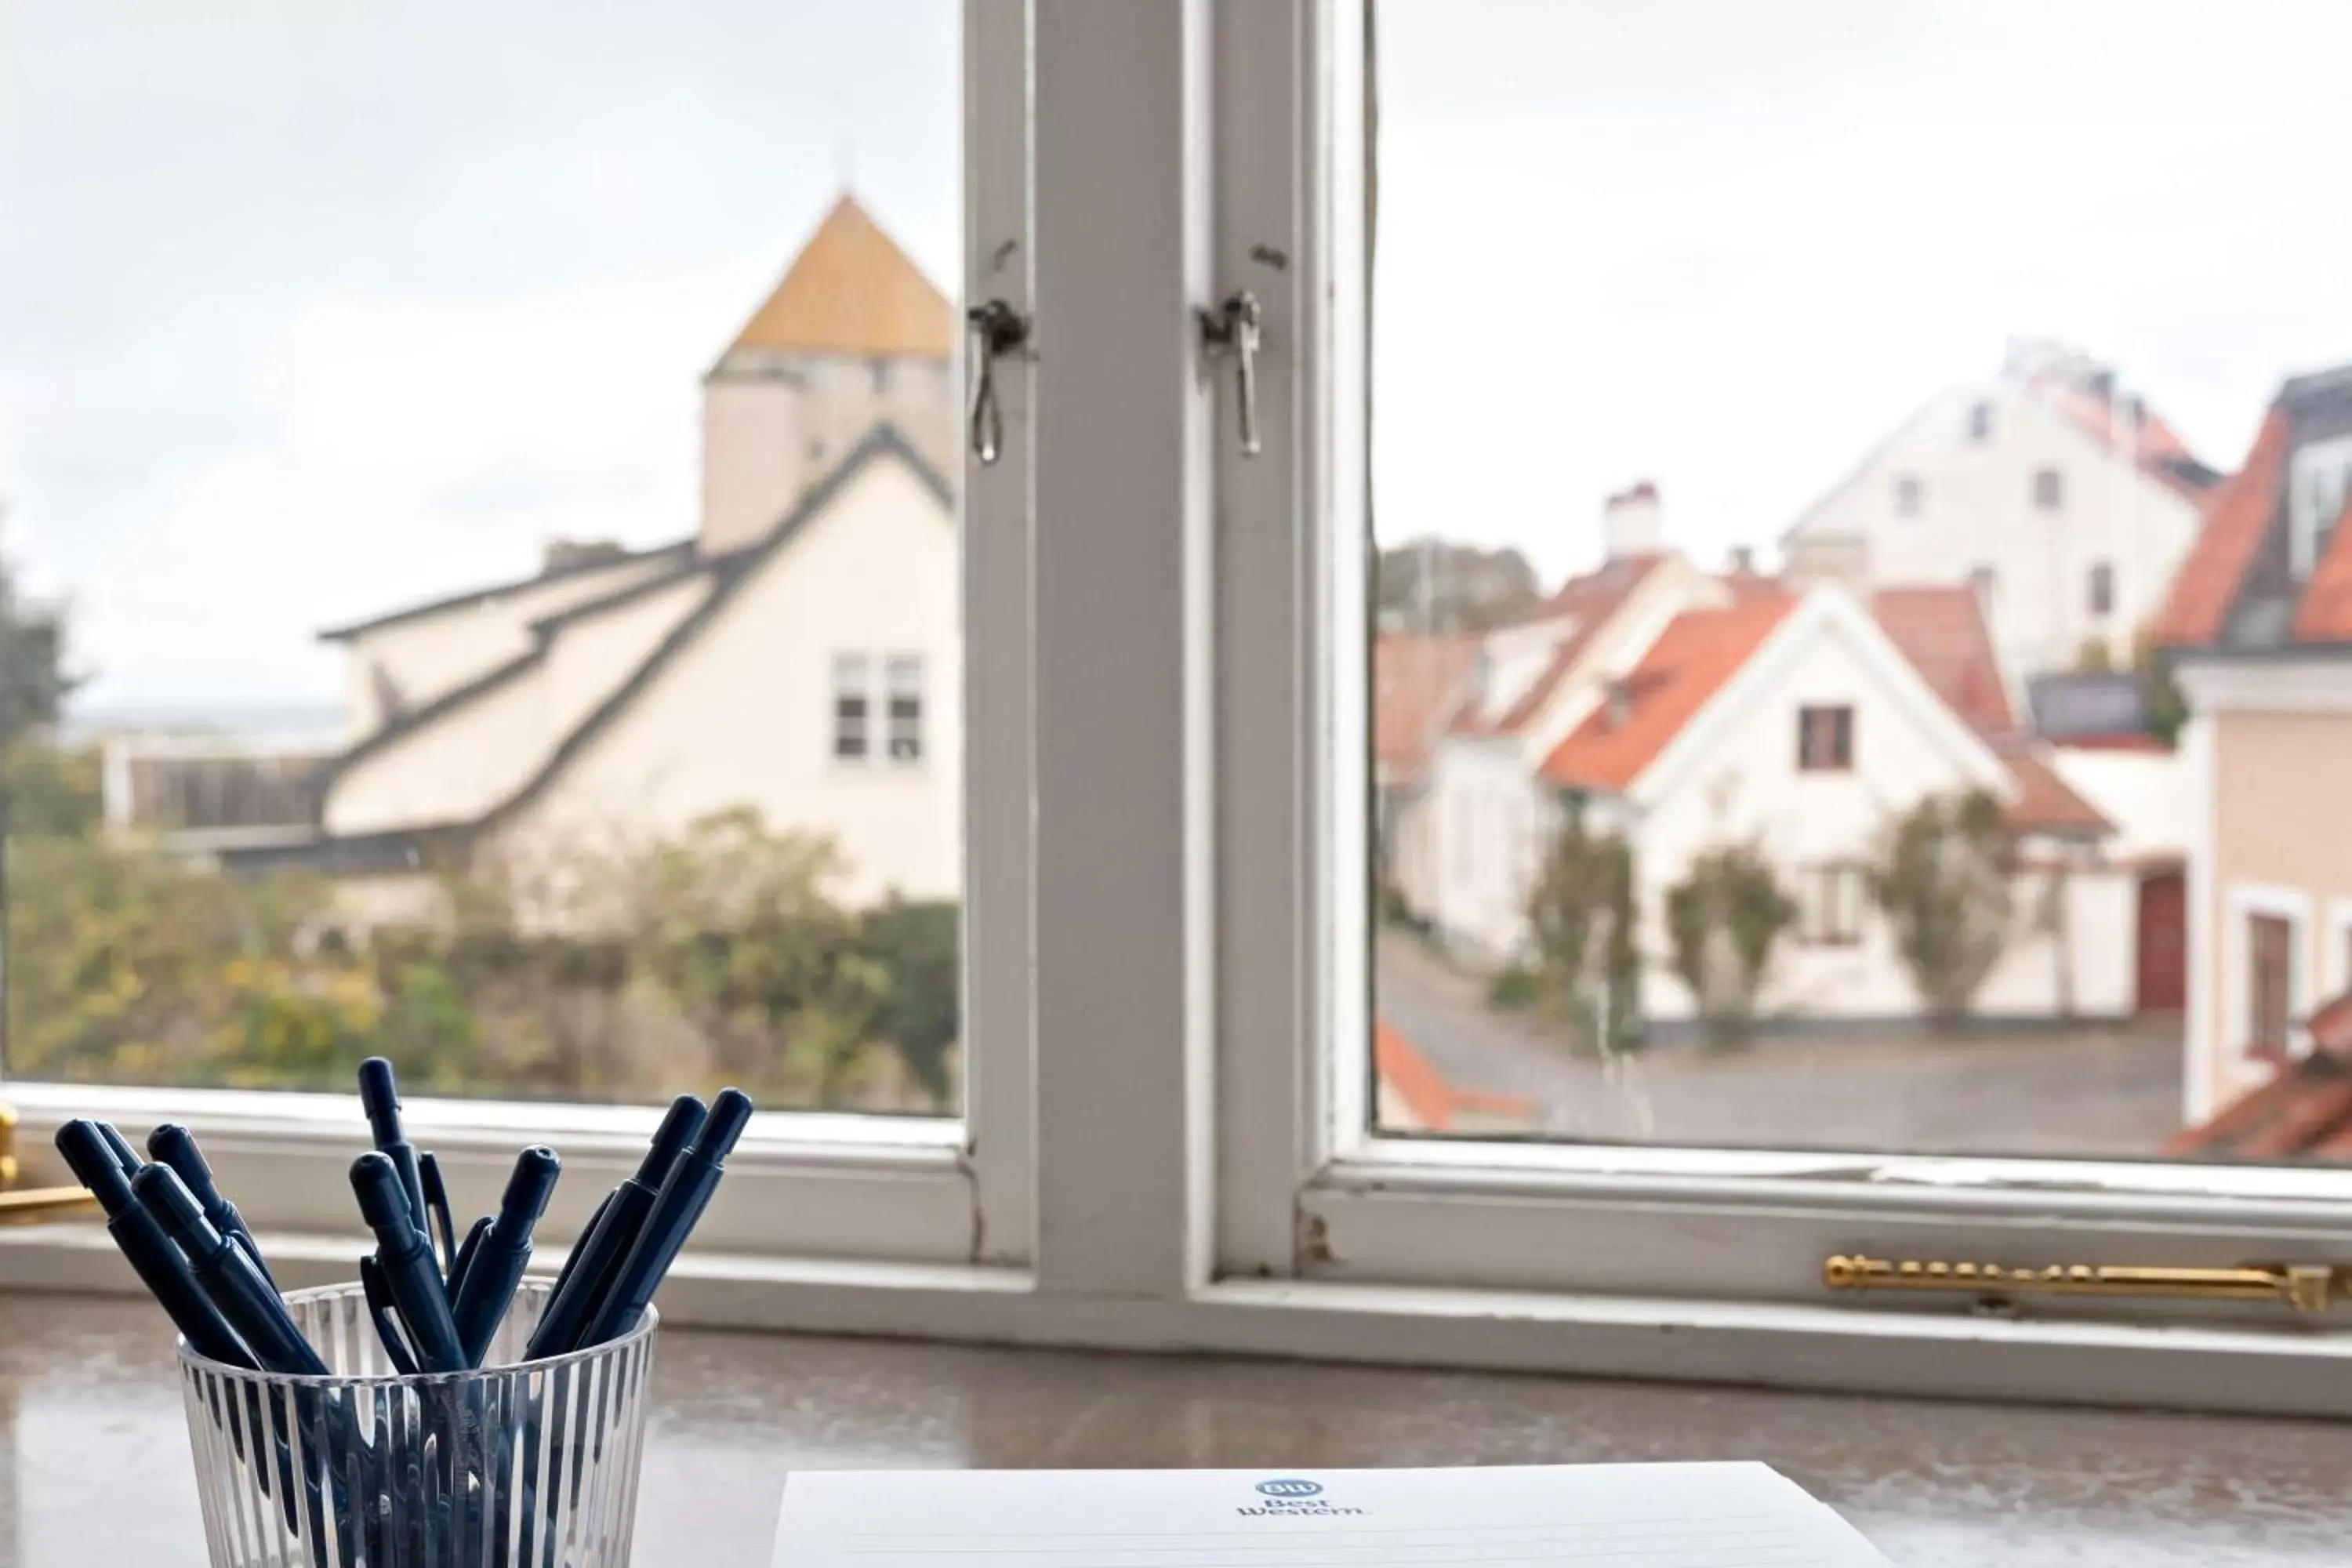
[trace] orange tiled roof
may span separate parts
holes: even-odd
[[[746,324],[732,346],[814,353],[947,359],[954,344],[955,321],[950,303],[851,195],[843,195],[800,252],[775,289]]]
[[[1534,718],[1602,626],[1665,559],[1661,553],[1620,556],[1591,572],[1570,578],[1530,619],[1571,618],[1571,626],[1544,671],[1499,715],[1486,721],[1468,710],[1457,717],[1457,732],[1500,733],[1516,731]]]
[[[2115,831],[2115,824],[2066,784],[2064,780],[2041,758],[2022,751],[2003,756],[2002,761],[2020,786],[2020,794],[2007,807],[2003,816],[2011,827],[2022,831],[2104,835]]]
[[[1621,719],[1605,700],[1544,760],[1541,773],[1556,784],[1622,791],[1630,785],[1779,626],[1797,601],[1787,595],[1758,595],[1727,607],[1686,612],[1672,621],[1639,664],[1623,679],[1624,711]]]
[[[1373,662],[1375,758],[1379,765],[1394,778],[1407,780],[1418,775],[1440,726],[1464,694],[1478,658],[1478,640],[1475,637],[1387,634],[1376,639]]]
[[[2316,563],[2291,627],[2296,640],[2329,642],[2352,640],[2352,529],[2344,525],[2352,519],[2352,498],[2348,498],[2344,512],[2339,515],[2327,546]]]
[[[2200,487],[2184,479],[2172,464],[2198,464],[2197,458],[2173,427],[2154,414],[2144,412],[2138,422],[2136,443],[2126,422],[2118,419],[2115,400],[2088,390],[2055,382],[2043,382],[2037,389],[2042,399],[2077,426],[2114,452],[2129,451],[2138,468],[2192,500],[2203,493]]]
[[[2157,643],[2169,646],[2198,646],[2218,639],[2244,576],[2260,548],[2276,504],[2292,434],[2291,419],[2284,410],[2274,406],[2266,417],[2242,468],[2215,489],[2207,500],[2202,529],[2177,573],[2153,629]]]
[[[1870,608],[1880,627],[1947,705],[1981,735],[1998,738],[2017,730],[2007,690],[1975,590],[1966,585],[1925,585],[1885,588],[1873,595]]]
[[[1379,1079],[1402,1100],[1427,1131],[1449,1131],[1463,1111],[1533,1118],[1534,1102],[1517,1096],[1456,1088],[1385,1019],[1374,1020],[1374,1065]]]

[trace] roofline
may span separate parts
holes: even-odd
[[[2157,652],[2168,662],[2185,664],[2263,663],[2290,661],[2301,658],[2328,659],[2352,657],[2352,638],[2286,642],[2249,647],[2210,643],[2164,643],[2157,645]]]
[[[354,623],[318,631],[316,639],[324,642],[345,641],[386,626],[424,618],[546,584],[562,581],[594,571],[693,552],[696,541],[689,537],[663,545],[579,561],[525,578],[482,586]]]
[[[533,803],[573,759],[616,721],[681,651],[694,642],[768,558],[802,531],[860,473],[880,458],[896,457],[904,462],[953,520],[954,490],[895,426],[886,422],[877,425],[825,478],[804,492],[791,512],[758,544],[713,560],[709,568],[719,580],[713,591],[671,631],[625,682],[587,714],[554,749],[530,780],[476,822],[477,829],[488,829]]]

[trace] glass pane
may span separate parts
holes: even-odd
[[[7,790],[5,1071],[25,1079],[349,1089],[361,1058],[390,1056],[411,1093],[644,1101],[736,1082],[767,1106],[939,1113],[957,1110],[961,860],[958,310],[962,184],[961,7],[697,0],[622,12],[523,6],[45,7],[11,16],[11,155],[0,175],[1,744]],[[914,656],[923,668],[922,767],[879,771],[885,662]]]
[[[1376,33],[1373,727],[1377,1122],[1383,1130],[1677,1144],[2129,1158],[2352,1160],[2352,847],[2338,799],[2352,755],[2352,219],[2335,158],[2352,129],[2338,63],[2352,47],[2352,11],[2299,5],[2016,6],[1801,0],[1773,5],[1380,0]]]

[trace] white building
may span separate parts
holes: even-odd
[[[1547,851],[1570,810],[1628,838],[1636,869],[1644,1016],[1668,1025],[1695,1016],[1695,1000],[1667,963],[1666,898],[1700,853],[1738,841],[1761,844],[1801,917],[1781,942],[1758,1004],[1765,1015],[1868,1021],[1916,1017],[1921,1005],[1885,921],[1870,907],[1861,870],[1888,820],[1927,795],[1985,788],[2003,801],[2021,851],[2009,950],[1975,1000],[1979,1015],[2021,1018],[2125,1016],[2136,1008],[2133,929],[2138,888],[2131,869],[2106,866],[2100,846],[2112,826],[2016,739],[2003,685],[1974,596],[1967,588],[1886,590],[1864,603],[1837,584],[1799,594],[1755,576],[1710,577],[1672,555],[1625,556],[1563,590],[1546,613],[1570,626],[1535,678],[1493,689],[1538,621],[1493,640],[1505,649],[1464,685],[1454,720],[1431,746],[1397,829],[1392,875],[1400,898],[1452,951],[1478,964],[1528,956],[1528,903]]]
[[[329,765],[320,808],[321,835],[298,854],[333,869],[383,872],[415,864],[432,843],[520,847],[663,837],[711,812],[750,805],[772,827],[830,835],[845,858],[845,897],[953,898],[961,883],[961,658],[959,550],[952,474],[958,427],[952,307],[852,200],[843,197],[706,379],[703,523],[695,537],[651,551],[559,546],[534,578],[468,592],[325,634],[346,648],[349,747]]]
[[[2012,690],[2032,673],[2075,667],[2088,646],[2096,643],[2118,667],[2131,663],[2137,638],[2157,611],[2199,527],[2200,499],[2217,479],[2140,400],[2117,392],[2112,372],[2044,343],[2017,345],[2000,376],[1940,392],[1866,456],[1857,469],[1811,507],[1782,537],[1787,570],[1798,581],[1843,580],[1858,586],[1885,584],[1972,584],[1979,589]]]

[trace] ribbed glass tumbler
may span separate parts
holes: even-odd
[[[290,1293],[286,1305],[333,1374],[297,1377],[236,1370],[180,1350],[185,1405],[212,1568],[625,1568],[628,1562],[656,1322],[652,1310],[627,1336],[571,1355],[515,1364],[548,1299],[547,1286],[524,1284],[478,1372],[402,1376],[391,1371],[357,1283]]]

